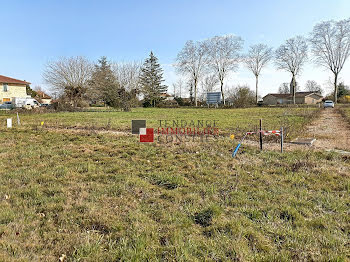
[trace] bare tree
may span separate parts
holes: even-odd
[[[305,38],[301,36],[299,36],[289,39],[275,51],[275,63],[278,69],[284,70],[290,72],[292,75],[292,88],[293,104],[295,104],[296,82],[296,76],[300,74],[303,66],[307,60],[307,51],[308,47]]]
[[[213,92],[214,87],[219,83],[219,81],[215,74],[210,74],[206,76],[205,76],[203,80],[201,82],[202,87],[205,93],[206,92]]]
[[[55,91],[62,95],[65,95],[73,104],[76,107],[79,100],[81,100],[86,91],[88,81],[91,77],[92,67],[91,63],[85,58],[81,56],[75,57],[63,57],[56,61],[51,61],[47,63],[43,76],[45,82],[53,87]]]
[[[293,93],[291,92],[293,87],[292,86],[292,82],[290,83],[285,83],[287,82],[283,83],[279,86],[278,93],[283,94],[288,94]],[[295,82],[295,88],[296,92],[299,91],[299,86],[298,82]]]
[[[204,42],[194,42],[191,40],[186,42],[183,48],[177,56],[176,61],[176,68],[178,72],[183,74],[189,76],[189,82],[193,83],[195,104],[197,107],[197,86],[205,71],[208,59],[206,53],[207,55],[207,48]]]
[[[226,35],[224,36],[216,36],[206,41],[207,42],[209,58],[209,64],[212,71],[216,74],[218,79],[220,83],[220,88],[224,104],[225,104],[224,89],[224,78],[228,75],[230,71],[233,71],[237,69],[241,57],[239,53],[241,50],[243,45],[243,41],[241,37],[236,36],[232,35]]]
[[[184,86],[184,83],[182,79],[181,78],[179,79],[174,83],[172,84],[174,91],[174,97],[180,97],[181,99],[182,94],[182,90]]]
[[[261,71],[263,67],[267,65],[268,63],[272,58],[273,57],[272,48],[269,48],[267,45],[263,44],[259,44],[255,45],[251,45],[248,54],[246,55],[244,60],[247,67],[255,76],[256,78],[256,103],[258,103],[258,79]]]
[[[319,85],[316,81],[312,80],[308,80],[307,82],[306,80],[305,88],[307,91],[314,92],[321,94],[322,94],[322,90],[321,85]]]
[[[43,90],[41,86],[40,85],[36,85],[33,89],[35,91],[42,91],[43,93]]]
[[[338,87],[337,83],[339,74],[343,67],[345,62],[350,54],[350,19],[345,20],[335,21],[326,21],[315,25],[311,33],[310,40],[312,47],[312,52],[315,58],[314,60],[316,64],[323,66],[329,69],[333,72],[334,76],[334,102],[337,103],[337,91]]]
[[[129,107],[138,105],[139,101],[139,96],[141,87],[140,86],[140,77],[142,62],[134,61],[129,62],[118,62],[120,63],[112,62],[111,67],[117,82],[121,90],[125,90],[121,94],[126,97],[123,102],[124,104],[127,103]]]
[[[137,90],[139,89],[139,83],[140,71],[142,63],[140,62],[136,61],[132,62],[112,63],[111,67],[118,82],[121,87],[128,91]]]
[[[208,92],[212,92],[219,82],[217,76],[214,74],[207,74],[201,81],[201,85],[200,100],[205,102],[207,95]]]
[[[290,92],[290,88],[289,83],[283,83],[279,86],[278,93],[281,94],[289,94]]]

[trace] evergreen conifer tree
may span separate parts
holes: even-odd
[[[167,92],[167,86],[162,84],[164,80],[163,77],[163,71],[158,62],[158,58],[151,52],[149,58],[146,59],[141,69],[140,82],[141,90],[144,95],[144,98],[151,106],[155,107],[162,99],[160,95]]]
[[[117,107],[118,101],[119,100],[118,93],[119,86],[117,82],[116,78],[106,57],[104,56],[98,60],[98,64],[95,65],[92,75],[91,79],[89,82],[88,95],[90,99],[94,102],[102,101],[110,106]]]

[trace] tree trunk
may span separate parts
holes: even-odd
[[[256,105],[258,102],[258,75],[256,75]]]
[[[295,76],[293,73],[292,80],[292,90],[293,102],[294,106],[296,103],[295,99],[296,93],[296,85]]]
[[[193,102],[193,86],[191,83],[190,90],[190,101],[192,105]]]
[[[221,80],[220,83],[221,93],[224,106],[225,104],[225,99],[223,89],[223,80]]]
[[[337,83],[338,73],[334,73],[334,103],[337,103],[337,97],[338,99],[337,95],[338,91],[338,87]]]
[[[195,104],[196,108],[198,104],[197,103],[197,79],[195,79],[194,82],[194,92]]]

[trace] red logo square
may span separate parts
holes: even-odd
[[[140,134],[140,142],[154,142],[154,132],[153,128],[146,128],[146,133],[147,134],[143,135]]]

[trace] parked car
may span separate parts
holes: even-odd
[[[5,102],[2,104],[0,104],[0,109],[13,109],[14,108],[14,104],[13,106],[12,102]]]
[[[328,108],[329,107],[334,108],[334,102],[331,100],[326,100],[323,105],[324,108]]]

